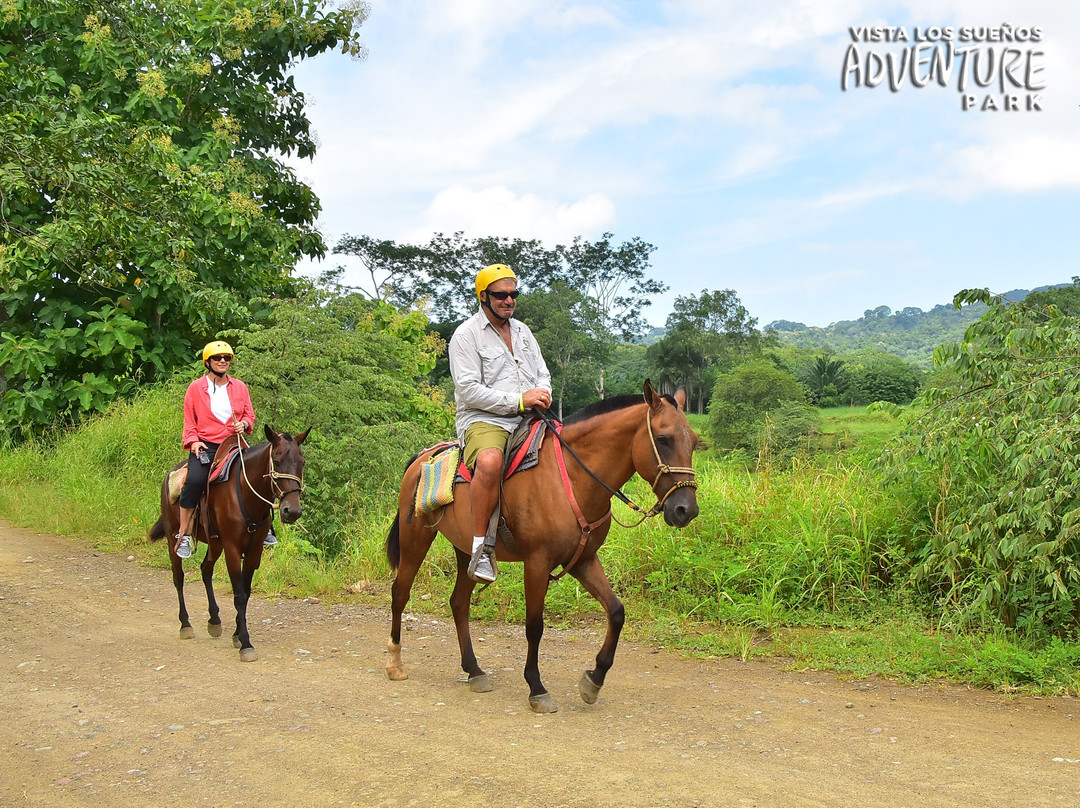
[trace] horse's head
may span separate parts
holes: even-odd
[[[644,398],[648,406],[645,428],[638,431],[632,450],[635,469],[642,478],[650,481],[659,503],[654,508],[661,508],[667,525],[683,528],[698,515],[695,474],[692,465],[692,455],[699,438],[690,426],[685,413],[685,392],[680,389],[674,397],[659,395],[647,380],[644,387]]]
[[[279,511],[282,523],[289,524],[295,522],[302,514],[300,495],[303,489],[302,478],[305,461],[304,455],[300,447],[310,431],[310,427],[294,437],[287,433],[278,433],[266,424],[263,429],[271,447],[271,476],[275,494],[279,500]]]

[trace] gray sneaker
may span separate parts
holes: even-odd
[[[497,572],[495,560],[492,554],[486,550],[483,545],[473,553],[467,572],[470,578],[476,581],[491,583],[496,580]]]
[[[177,556],[182,559],[187,559],[191,557],[193,552],[193,545],[192,536],[186,535],[181,537],[176,549]]]
[[[264,539],[263,543],[264,547],[271,547],[277,545],[278,541],[273,531],[270,530]]]

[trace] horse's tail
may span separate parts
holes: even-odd
[[[159,540],[165,538],[166,533],[163,518],[164,517],[160,517],[149,530],[149,536],[150,540]]]
[[[396,570],[400,562],[400,537],[399,533],[400,513],[395,516],[394,521],[389,531],[386,543],[386,553],[388,562],[392,570]]]

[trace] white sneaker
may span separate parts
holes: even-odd
[[[191,536],[186,535],[181,537],[176,549],[177,556],[182,559],[187,559],[191,557],[193,552],[193,542]]]
[[[264,547],[271,547],[277,545],[278,541],[273,531],[269,530],[263,542]]]
[[[497,573],[493,556],[481,545],[473,555],[468,568],[467,573],[472,580],[491,583],[495,581],[497,577]]]

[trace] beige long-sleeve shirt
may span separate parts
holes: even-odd
[[[448,351],[451,374],[455,384],[455,399],[457,407],[456,426],[458,437],[462,439],[467,428],[475,422],[492,423],[512,432],[520,421],[519,396],[534,387],[551,391],[551,377],[536,340],[528,326],[514,318],[510,320],[512,353],[500,335],[481,310],[460,325],[450,340]]]

